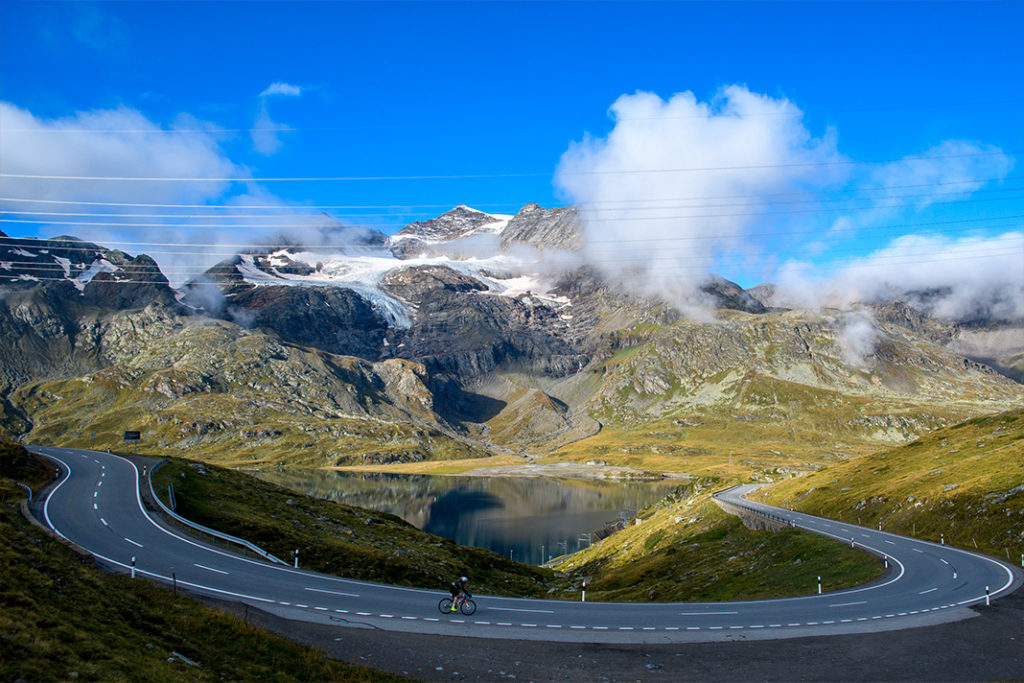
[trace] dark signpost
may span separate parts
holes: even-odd
[[[141,433],[138,431],[124,431],[124,441],[134,443],[135,451],[134,451],[137,456],[137,447],[138,443],[141,439]]]

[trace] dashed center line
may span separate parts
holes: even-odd
[[[229,572],[199,564],[194,562],[193,565],[199,568],[220,574],[225,575],[229,574]]]

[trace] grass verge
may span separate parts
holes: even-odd
[[[406,679],[329,659],[320,652],[266,632],[146,581],[98,572],[66,546],[28,523],[17,511],[18,502],[25,493],[14,481],[45,483],[53,470],[14,444],[0,442],[0,460],[3,470],[0,486],[4,502],[0,506],[0,680],[201,681],[244,680],[297,681],[385,681]],[[186,663],[178,654],[196,663]]]

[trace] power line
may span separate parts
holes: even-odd
[[[313,205],[288,206],[284,205],[231,205],[112,202],[6,197],[0,197],[0,202],[15,202],[66,205],[110,206],[144,208],[174,208],[240,210],[276,210],[281,211],[343,209],[452,209],[452,204],[437,204]],[[852,188],[837,190],[803,190],[786,192],[655,198],[624,200],[590,201],[587,205],[630,204],[653,202],[686,201],[751,198],[841,194],[971,184],[982,184],[999,181],[1010,182],[1024,179],[1023,175],[1001,177],[979,178],[927,183]],[[473,203],[474,206],[497,207],[521,207],[521,202],[510,202],[505,204],[483,203]]]
[[[791,236],[821,234],[823,238],[838,233],[875,233],[908,228],[929,228],[928,233],[960,232],[964,227],[973,225],[980,229],[1021,228],[1020,220],[1024,218],[1024,213],[999,216],[871,226],[832,229],[824,233],[818,229],[742,233],[743,238]],[[249,250],[254,249],[280,249],[292,246],[279,243],[270,244],[195,243],[167,242],[105,241],[106,245],[132,247],[158,247]],[[721,239],[721,235],[704,235],[668,236],[647,238],[639,237],[600,240],[600,239],[587,240],[587,244],[667,243],[690,242]],[[39,248],[41,243],[67,251],[96,251],[89,247],[68,246],[76,243],[57,239],[13,237],[0,237],[0,246],[7,242],[9,247]],[[342,245],[308,245],[301,248],[310,251],[317,251],[331,249],[360,249],[369,251],[383,249],[384,246]],[[186,254],[203,254],[209,252],[154,251],[163,255]],[[941,228],[935,226],[958,226]]]
[[[881,199],[929,199],[937,203],[948,197],[962,196],[963,190],[940,193],[897,194],[879,198],[871,197],[833,197],[755,202],[719,204],[684,204],[632,207],[580,208],[582,214],[604,213],[630,211],[650,211],[676,209],[709,208],[724,208],[736,206],[759,205],[808,204],[865,201],[877,201]],[[283,217],[270,214],[240,214],[220,215],[216,214],[130,213],[76,212],[14,210],[0,209],[0,214],[27,216],[110,217],[127,218],[171,218],[188,219],[215,218],[227,220],[243,219],[277,219]],[[346,218],[359,217],[387,217],[420,216],[423,212],[387,212],[383,213],[369,213],[349,214]],[[972,191],[970,195],[991,194],[1021,193],[1024,188],[1009,187]],[[319,213],[299,213],[305,207],[293,207],[295,214],[312,218],[323,218]],[[867,207],[847,207],[851,210],[866,208],[883,208],[894,205],[876,205]],[[994,198],[996,199],[1012,199],[1018,196]]]
[[[321,176],[299,177],[170,177],[114,176],[88,176],[0,173],[0,177],[21,179],[132,182],[186,182],[190,183],[207,182],[234,183],[291,182],[393,181],[520,178],[525,177],[551,177],[551,172],[525,172],[527,173],[410,175],[402,176]],[[869,165],[873,164],[959,158],[974,158],[998,156],[1018,156],[1020,151],[1007,152],[1001,151],[956,154],[907,156],[897,159],[873,160],[852,160],[846,159],[784,163],[656,169],[603,170],[585,171],[561,171],[559,175],[619,175],[747,170],[848,165]]]
[[[846,256],[831,258],[818,258],[817,261],[835,265],[845,263],[862,268],[890,268],[894,266],[948,263],[966,261],[983,261],[1006,256],[1005,249],[996,251],[979,251],[970,256],[950,255],[944,252],[926,255],[893,255],[889,257],[878,257]],[[683,265],[672,259],[661,257],[656,261],[671,261],[674,265],[670,268],[659,266],[647,269],[637,274],[666,273],[707,273],[709,267],[752,264],[749,260],[743,259],[730,262],[712,258],[703,259],[700,265],[691,266]],[[64,277],[44,277],[22,274],[18,276],[9,275],[0,271],[0,280],[7,279],[8,283],[28,281],[53,282],[65,282],[78,279],[70,276]],[[106,284],[129,285],[152,284],[169,285],[169,280],[110,280],[105,278],[100,280],[89,280]],[[266,282],[276,282],[283,286],[293,283],[310,282],[306,280],[274,279],[271,275]],[[352,282],[342,280],[328,281],[324,280],[322,286],[335,286],[343,288]],[[651,260],[631,259],[619,259],[615,261],[599,261],[595,263],[642,262],[647,263]],[[206,271],[196,271],[195,275],[203,275]],[[152,269],[148,269],[145,274],[152,273]]]
[[[293,229],[325,227],[310,223],[279,223],[275,224],[257,223],[169,223],[102,221],[71,221],[44,219],[0,218],[0,223],[66,226],[82,226],[126,228],[186,229]],[[916,203],[898,203],[876,204],[864,207],[825,207],[802,209],[792,209],[780,211],[757,211],[704,214],[675,214],[659,216],[593,217],[586,212],[585,223],[628,223],[640,221],[674,221],[694,219],[707,219],[825,213],[841,213],[851,211],[910,207]],[[944,205],[1004,201],[1015,197],[989,197],[985,198],[969,198],[940,202]],[[361,224],[357,226],[338,226],[371,228],[392,227],[382,224]],[[224,221],[232,217],[202,216],[202,218],[218,218]],[[621,211],[616,208],[605,211]],[[678,207],[683,208],[702,208],[698,207]],[[663,207],[651,207],[656,210]]]

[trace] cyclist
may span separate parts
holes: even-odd
[[[452,604],[451,611],[455,613],[458,609],[459,598],[470,598],[471,596],[467,588],[468,581],[468,577],[462,575],[459,580],[453,581],[450,585],[449,589],[452,596]]]

